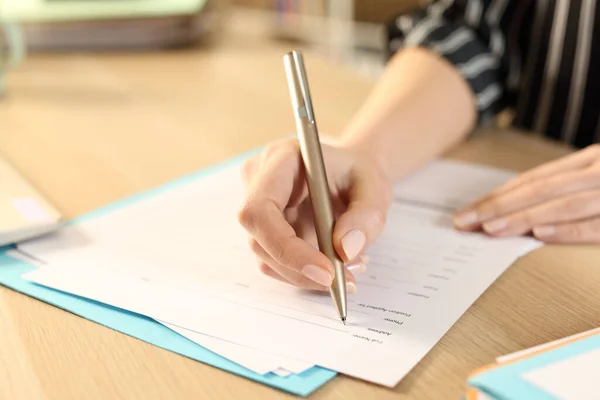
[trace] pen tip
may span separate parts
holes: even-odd
[[[341,317],[341,320],[344,325],[346,325],[346,317]]]

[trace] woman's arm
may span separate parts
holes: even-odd
[[[472,92],[464,80],[453,66],[432,52],[424,49],[408,49],[400,52],[392,59],[387,69],[363,106],[348,125],[341,138],[341,146],[365,153],[374,155],[391,180],[395,180],[464,139],[474,126],[476,118],[476,108]]]
[[[391,40],[392,46],[401,41],[401,47],[390,60],[385,71],[367,100],[342,134],[341,146],[363,150],[375,156],[393,181],[464,139],[481,120],[498,112],[503,106],[504,83],[506,79],[507,52],[500,24],[505,12],[514,13],[516,2],[471,0],[465,2],[451,1],[433,1],[426,10],[419,10],[399,18],[392,27],[397,31]],[[478,13],[473,12],[475,3],[479,5]],[[505,8],[498,7],[501,2]]]
[[[391,200],[391,180],[400,177],[466,137],[483,115],[495,109],[501,96],[498,59],[491,54],[483,34],[461,22],[461,8],[450,0],[432,2],[432,7],[421,15],[415,15],[402,40],[407,45],[392,58],[387,69],[362,107],[342,134],[340,146],[325,146],[323,151],[336,214],[333,242],[337,252],[347,265],[348,291],[352,292],[357,287],[352,271],[363,270],[363,251],[379,236],[384,227]],[[287,140],[272,144],[260,155],[249,160],[244,167],[244,178],[246,185],[246,199],[238,215],[239,221],[249,234],[250,245],[259,260],[260,269],[268,276],[308,289],[327,290],[334,277],[332,262],[318,250],[301,161],[300,150],[296,141]]]

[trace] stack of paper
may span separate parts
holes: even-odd
[[[473,373],[469,380],[469,389],[466,400],[518,400],[522,399],[533,400],[542,399],[546,400],[557,399],[567,400],[592,399],[598,398],[598,384],[600,377],[600,327],[585,332],[498,358],[494,364],[483,367]]]
[[[247,235],[235,220],[244,194],[238,163],[213,174],[192,177],[153,192],[107,208],[75,221],[54,235],[20,244],[19,251],[35,259],[40,268],[23,276],[32,282],[148,316],[201,345],[259,373],[297,374],[315,365],[389,387],[395,386],[421,359],[480,295],[519,257],[539,246],[538,242],[529,238],[492,239],[476,233],[459,233],[451,226],[451,211],[481,196],[507,180],[512,173],[452,161],[436,161],[397,185],[386,229],[369,251],[370,261],[367,272],[357,277],[358,293],[349,296],[348,325],[341,325],[328,294],[308,293],[261,275],[256,267],[255,258],[247,246]]]

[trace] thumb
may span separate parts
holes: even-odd
[[[386,179],[379,178],[372,173],[367,174],[358,174],[350,185],[348,208],[340,217],[335,224],[333,236],[334,245],[339,256],[346,262],[356,259],[381,233],[385,226],[387,215],[391,202],[391,188]]]

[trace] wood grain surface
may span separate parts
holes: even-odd
[[[289,47],[256,37],[224,33],[219,39],[194,49],[158,53],[34,55],[8,77],[8,94],[0,103],[0,154],[32,182],[68,218],[221,161],[292,133],[294,128],[281,56]],[[0,399],[22,400],[113,399],[275,399],[294,398],[281,392],[169,352],[6,289],[0,287]],[[487,290],[394,391],[340,376],[313,394],[312,399],[460,399],[469,372],[503,354],[600,326],[600,250],[592,246],[545,246],[519,260]],[[306,61],[320,129],[326,134],[337,135],[363,101],[373,84],[309,52]],[[516,132],[479,132],[472,140],[450,152],[448,156],[522,171],[570,151]]]

